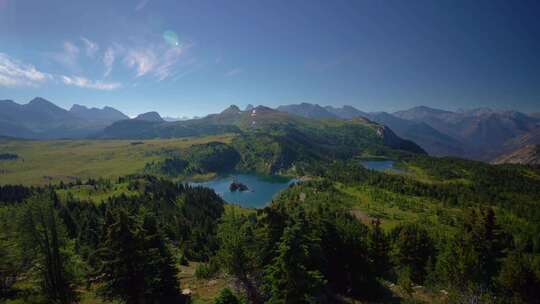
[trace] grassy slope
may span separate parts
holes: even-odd
[[[195,144],[200,144],[215,141],[230,143],[234,136],[229,134],[225,135],[177,139],[160,139],[139,141],[129,140],[65,140],[43,141],[9,140],[0,141],[0,153],[14,153],[19,156],[19,160],[9,161],[0,161],[0,184],[27,184],[40,185],[62,180],[69,181],[79,178],[83,179],[105,177],[110,178],[140,172],[148,161],[164,159],[168,152],[188,147]],[[142,142],[142,144],[132,144],[135,142]]]

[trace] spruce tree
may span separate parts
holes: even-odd
[[[390,267],[390,257],[389,259],[390,246],[388,238],[384,232],[381,227],[381,223],[379,219],[372,220],[372,225],[368,236],[370,256],[373,261],[373,267],[376,275],[383,277],[388,274]]]
[[[56,197],[53,192],[47,190],[29,199],[22,208],[18,222],[21,251],[24,259],[35,265],[43,294],[51,303],[70,303],[76,300],[77,296],[74,290],[74,286],[75,277],[68,269],[68,264],[73,253],[69,251],[65,228],[59,218],[57,210],[53,206],[58,203]]]
[[[239,216],[233,211],[226,213],[223,217],[222,222],[218,228],[218,238],[220,243],[220,247],[217,256],[224,270],[238,281],[245,292],[251,303],[257,303],[261,301],[257,284],[259,274],[257,271],[259,264],[259,257],[257,257],[257,250],[252,224],[244,217]]]
[[[146,259],[143,249],[144,239],[141,234],[140,230],[136,225],[135,221],[123,208],[116,211],[108,211],[106,215],[106,225],[105,235],[99,253],[101,260],[100,276],[103,283],[101,290],[102,295],[109,300],[119,300],[125,303],[132,304],[144,303],[145,289],[145,265]]]
[[[101,259],[102,266],[100,270],[103,283],[102,294],[106,299],[116,299],[129,304],[150,303],[180,303],[184,302],[179,293],[179,286],[174,259],[168,248],[166,243],[160,232],[154,217],[149,214],[143,214],[142,224],[139,223],[137,218],[128,214],[123,208],[116,211],[108,211],[106,223],[110,223],[107,227],[104,240],[99,252]]]
[[[170,251],[164,238],[158,228],[156,218],[152,215],[148,213],[144,215],[143,229],[145,241],[144,246],[147,262],[145,266],[146,289],[147,303],[180,303],[179,282],[177,276],[177,270],[174,258]]]
[[[318,240],[311,238],[304,218],[301,216],[295,220],[295,223],[285,228],[282,238],[278,246],[277,255],[267,269],[266,279],[270,296],[268,303],[314,303],[323,297],[323,291],[326,281],[318,269],[313,264],[311,254],[319,250]]]

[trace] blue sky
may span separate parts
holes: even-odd
[[[540,1],[459,1],[455,0],[317,1],[264,1],[144,0],[70,1],[0,0],[0,98],[25,103],[35,96],[42,96],[67,109],[75,103],[91,106],[111,105],[131,115],[152,110],[171,116],[200,115],[219,111],[231,104],[242,106],[249,104],[275,106],[282,104],[309,102],[327,105],[352,105],[366,111],[391,111],[421,105],[450,109],[482,107],[513,108],[527,112],[540,110]]]

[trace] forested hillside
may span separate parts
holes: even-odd
[[[1,298],[28,303],[44,303],[53,299],[59,303],[83,302],[93,303],[99,299],[129,303],[181,303],[188,301],[207,303],[350,303],[355,301],[385,303],[538,303],[540,288],[540,213],[536,212],[540,203],[540,171],[533,167],[510,165],[496,166],[453,158],[440,159],[406,153],[396,155],[405,173],[385,173],[365,169],[354,159],[309,162],[303,169],[310,180],[293,184],[264,209],[246,209],[227,204],[211,190],[144,175],[63,183],[48,187],[2,186],[0,190],[1,294]],[[220,170],[214,166],[228,166],[234,150],[226,144],[210,143],[192,147],[181,167],[185,170]]]

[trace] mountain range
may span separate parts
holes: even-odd
[[[315,124],[314,121],[355,120],[385,128],[387,134],[386,138],[401,138],[415,143],[430,155],[439,156],[453,156],[486,161],[492,161],[503,155],[510,153],[525,146],[540,143],[540,115],[483,108],[470,110],[450,111],[421,106],[398,112],[365,112],[350,106],[336,107],[305,103],[279,106],[275,109],[262,106],[255,107],[250,105],[242,111],[237,106],[232,106],[217,114],[211,114],[206,117],[173,121],[163,118],[156,112],[143,113],[132,119],[112,107],[90,108],[76,104],[68,111],[40,97],[36,97],[27,104],[19,104],[9,100],[0,100],[0,136],[34,139],[79,138],[164,138],[232,133],[263,127],[270,128]]]
[[[39,97],[36,97],[26,104],[19,104],[9,100],[0,100],[0,135],[23,138],[36,139],[71,138],[83,138],[99,132],[105,127],[116,121],[130,118],[120,112],[110,107],[104,107],[103,109],[91,108],[75,104],[69,111],[60,107],[49,101]]]
[[[304,103],[294,105],[278,106],[278,110],[305,117],[318,119],[333,118],[349,119],[353,117],[363,117],[390,127],[400,137],[414,141],[430,154],[437,156],[454,156],[486,161],[492,160],[502,154],[507,153],[528,144],[540,143],[540,117],[534,114],[528,115],[517,111],[497,110],[482,108],[470,110],[463,110],[455,112],[431,108],[424,106],[415,107],[408,110],[391,113],[383,112],[366,113],[349,106],[338,108],[329,106],[323,107],[315,104]]]

